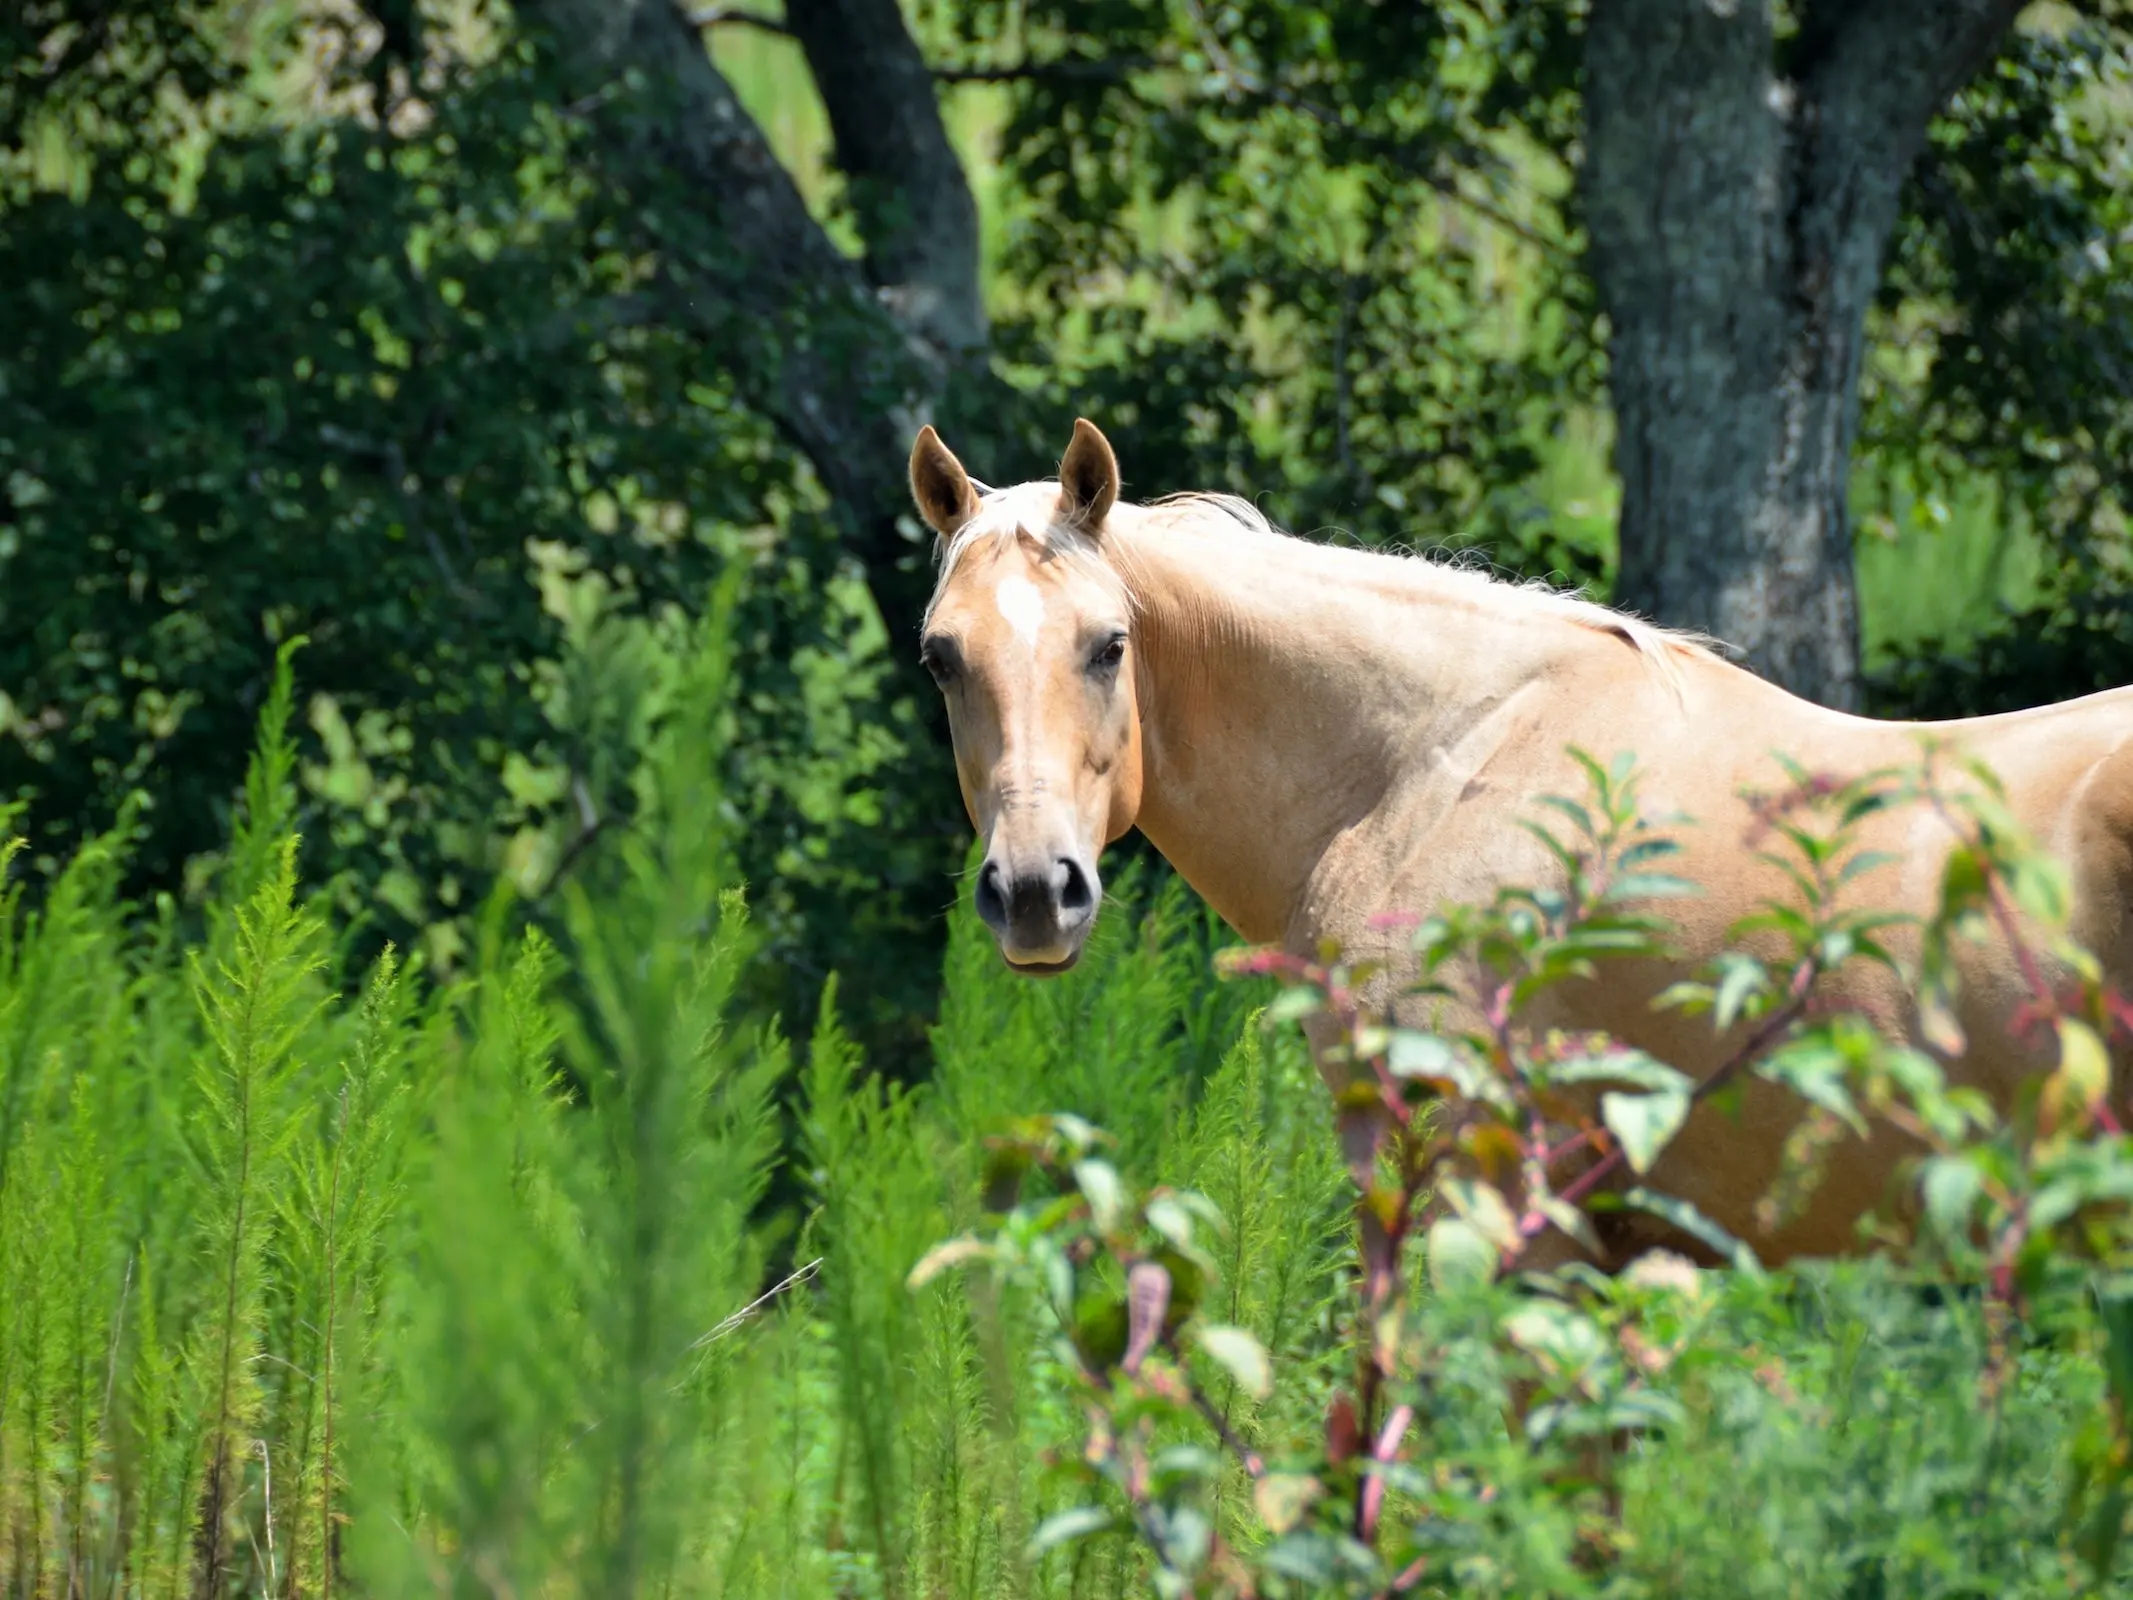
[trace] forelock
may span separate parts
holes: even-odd
[[[976,548],[992,549],[1026,538],[1047,554],[1063,562],[1130,606],[1132,597],[1127,585],[1085,530],[1056,516],[1060,487],[1054,482],[1038,481],[984,493],[976,513],[949,539],[937,543],[938,567],[935,587],[921,623],[930,623],[959,564]]]

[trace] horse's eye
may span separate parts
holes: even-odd
[[[1122,661],[1127,640],[1122,634],[1111,639],[1096,651],[1089,661],[1089,669],[1092,673],[1103,674],[1115,671]]]
[[[921,649],[920,658],[921,664],[940,688],[946,689],[956,676],[956,665],[951,652],[930,645]]]

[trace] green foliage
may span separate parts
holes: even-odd
[[[387,953],[350,992],[334,984],[332,909],[297,890],[291,651],[282,652],[235,833],[190,946],[171,918],[130,919],[119,897],[124,840],[98,841],[65,866],[41,907],[0,922],[11,1158],[0,1180],[0,1566],[11,1594],[185,1595],[378,1593],[1121,1593],[1136,1569],[1123,1546],[1068,1578],[1027,1568],[1022,1545],[1056,1499],[1041,1451],[1069,1435],[1031,1307],[1014,1295],[906,1292],[906,1274],[945,1227],[978,1216],[988,1114],[936,1090],[895,1090],[865,1071],[830,991],[797,1086],[809,1223],[791,1242],[765,1205],[787,1049],[742,998],[763,954],[738,893],[726,783],[735,724],[732,590],[638,665],[655,681],[627,831],[562,882],[554,936],[492,904],[448,980]],[[1316,1178],[1315,1210],[1258,1212],[1242,1249],[1268,1287],[1237,1310],[1303,1350],[1326,1290],[1331,1179],[1307,1097],[1274,1092],[1256,1043],[1236,1045],[1251,996],[1209,975],[1210,922],[1174,888],[1116,909],[1116,932],[1071,979],[1040,993],[985,958],[937,1045],[1010,1103],[1055,1087],[1146,1110],[1149,1159],[1228,1170],[1236,1188],[1270,1155]],[[1086,1058],[1107,1006],[1139,1012],[1108,1053]],[[1185,1093],[1227,1056],[1204,1112],[1187,1117]],[[800,1269],[766,1286],[768,1261],[796,1241]],[[1308,1068],[1281,1050],[1281,1085],[1297,1091]]]
[[[998,143],[1009,237],[996,270],[1013,293],[998,341],[1007,360],[1034,370],[1062,364],[1125,458],[1160,473],[1150,492],[1214,486],[1277,497],[1276,513],[1299,529],[1333,524],[1370,543],[1484,544],[1503,559],[1580,582],[1600,577],[1607,552],[1539,505],[1532,485],[1553,437],[1600,388],[1589,287],[1578,273],[1560,203],[1568,175],[1561,153],[1513,131],[1520,116],[1561,121],[1560,90],[1576,46],[1565,7],[1507,19],[1493,7],[1178,5],[1162,0],[1022,6],[982,0],[945,9],[965,59],[1001,60],[1001,39],[1019,33],[1031,58],[1086,64],[1088,71],[1035,72],[1016,84]]]
[[[961,824],[949,789],[904,781],[935,736],[890,669],[902,619],[877,612],[816,472],[760,408],[779,351],[741,318],[668,322],[642,293],[658,262],[750,269],[694,211],[601,182],[539,46],[496,8],[369,7],[383,49],[290,84],[291,53],[362,19],[262,7],[31,2],[0,21],[0,792],[26,841],[0,908],[0,1591],[12,1595],[1129,1595],[1224,1549],[1272,1594],[1322,1592],[1363,1571],[1355,1517],[1370,1497],[1439,1593],[2056,1593],[2122,1569],[2133,1339],[2114,1259],[2124,1163],[2086,1128],[2105,1011],[2058,1014],[2061,1071],[2029,1115],[1985,1126],[1912,1061],[1832,1022],[1760,1062],[1834,1120],[1907,1115],[1927,1134],[1922,1265],[1788,1275],[1651,1272],[1536,1304],[1490,1282],[1508,1241],[1482,1187],[1424,1252],[1352,1209],[1359,1188],[1409,1228],[1421,1193],[1344,1162],[1336,1108],[1294,1037],[1253,1026],[1323,999],[1208,974],[1224,937],[1175,880],[1128,872],[1080,969],[1042,986],[1006,974],[974,917],[955,912],[935,1028],[938,913]],[[934,53],[1037,72],[955,92],[987,215],[993,370],[956,394],[1006,476],[1042,473],[1071,399],[1169,487],[1272,492],[1280,517],[1380,542],[1475,543],[1533,571],[1603,579],[1610,559],[1597,343],[1569,186],[1581,7],[955,3],[921,18]],[[1962,668],[1914,651],[1892,668],[1887,703],[1965,711],[2123,678],[2124,282],[2117,122],[2124,32],[2115,12],[2055,40],[2030,33],[1943,118],[1908,199],[1865,398],[1868,498],[1983,476],[2045,555],[2039,607]],[[1647,946],[1659,859],[1616,772],[1598,768],[1599,809],[1556,810],[1574,890],[1437,918],[1440,956],[1486,951],[1538,987]],[[1660,1062],[1390,1031],[1348,1040],[1405,1094],[1495,1083],[1608,1091],[1570,1138],[1648,1166],[1692,1094]],[[1807,831],[1789,969],[1736,959],[1681,1003],[1789,1028],[1801,966],[1872,956],[1873,926],[1816,909],[1844,857]],[[1356,1409],[1358,1307],[1399,1280],[1431,1378]],[[2009,857],[1987,807],[1947,907],[1950,934],[2044,882]],[[1598,1492],[1559,1475],[1575,1435],[1633,1423]],[[767,1014],[814,1020],[797,1073]],[[972,1270],[906,1284],[938,1238]],[[1504,1419],[1516,1383],[1545,1390],[1532,1431]],[[1378,1447],[1399,1405],[1429,1455]],[[1542,1191],[1519,1239],[1573,1218]],[[1615,876],[1574,880],[1613,828]],[[1634,1201],[1695,1233],[1698,1217],[1637,1188]]]
[[[1533,830],[1561,869],[1554,881],[1439,910],[1414,929],[1412,970],[1256,951],[1231,965],[1286,978],[1272,1016],[1318,1015],[1352,1201],[1355,1272],[1335,1280],[1330,1339],[1353,1363],[1274,1358],[1254,1330],[1223,1320],[1260,1287],[1248,1247],[1266,1199],[1227,1184],[1234,1223],[1199,1190],[1140,1188],[1111,1160],[1108,1135],[1071,1114],[1027,1120],[996,1153],[999,1223],[937,1245],[912,1273],[914,1286],[983,1267],[1046,1306],[1085,1418],[1074,1464],[1083,1495],[1032,1534],[1031,1555],[1119,1531],[1141,1544],[1159,1595],[1518,1593],[2025,1592],[2113,1584],[2128,1505],[2132,1145],[2112,1108],[2105,1040],[2133,1030],[2133,1009],[2066,938],[2062,876],[2014,828],[1992,777],[1927,743],[1917,766],[1841,781],[1801,771],[1757,808],[1793,894],[1743,919],[1707,978],[1678,984],[1657,1002],[1708,1016],[1738,1047],[1700,1082],[1605,1038],[1534,1026],[1536,1001],[1612,961],[1662,957],[1667,927],[1651,906],[1691,887],[1654,869],[1679,847],[1639,816],[1634,764],[1579,757],[1590,797],[1545,797]],[[1813,1188],[1833,1137],[1884,1120],[1913,1142],[1898,1181],[1920,1205],[1878,1219],[1917,1283],[1975,1286],[1975,1298],[1909,1301],[1887,1259],[1843,1273],[1776,1278],[1693,1206],[1642,1183],[1697,1101],[1727,1094],[1746,1072],[1786,1086],[1806,1104],[1758,1218],[1775,1229]],[[1879,862],[1856,842],[1862,821],[1899,804],[1925,808],[1954,838],[1910,983],[1933,1055],[1810,1003],[1822,978],[1854,959],[1896,965],[1847,888]],[[2004,1115],[1975,1090],[1950,1088],[1942,1064],[1966,1046],[1952,1022],[1953,947],[1987,927],[2015,952],[2033,1028],[2054,1035],[2057,1060]],[[1615,1276],[1534,1261],[1532,1246],[1557,1231],[1598,1251],[1591,1210],[1650,1212],[1730,1272],[1719,1278],[1662,1249]],[[1207,1099],[1231,1159],[1260,1156],[1267,1190],[1287,1188],[1260,1134],[1236,1131],[1233,1080]],[[1381,974],[1437,1020],[1402,1026],[1372,987]],[[2077,981],[2055,990],[2036,958],[2047,947]],[[1740,946],[1754,937],[1789,954],[1774,968]]]
[[[418,1594],[1093,1596],[1209,1588],[1251,1571],[1264,1594],[1333,1593],[1413,1575],[1401,1592],[1730,1594],[1938,1588],[2040,1594],[2119,1567],[2132,1352],[2122,1287],[2123,1139],[2096,1136],[2103,990],[2057,1014],[2063,1059],[2030,1109],[2003,1125],[1945,1093],[1909,1058],[1796,1008],[1797,973],[1729,962],[1675,1001],[1776,1031],[1753,1063],[1838,1116],[1908,1117],[1928,1149],[1918,1267],[1705,1274],[1664,1255],[1614,1281],[1510,1286],[1496,1265],[1568,1212],[1537,1188],[1521,1212],[1469,1179],[1423,1250],[1385,1249],[1417,1219],[1414,1153],[1376,1161],[1292,1034],[1260,1025],[1328,987],[1214,982],[1211,925],[1173,886],[1127,883],[1081,967],[1042,986],[1007,973],[960,910],[932,1081],[903,1088],[870,1073],[827,996],[794,1088],[808,1222],[789,1240],[763,1205],[786,1048],[741,999],[760,947],[738,895],[724,783],[734,725],[729,588],[660,669],[696,717],[652,716],[629,832],[565,883],[555,937],[491,907],[449,982],[386,956],[350,994],[331,984],[330,916],[296,891],[288,652],[264,711],[245,807],[197,940],[121,912],[119,840],[85,848],[34,914],[16,906],[0,929],[12,1130],[0,1204],[0,1569],[24,1597]],[[1417,930],[1447,983],[1484,947],[1507,993],[1537,991],[1658,938],[1665,838],[1638,821],[1633,772],[1591,764],[1594,796],[1554,808],[1566,882]],[[1798,865],[1808,914],[1784,925],[1804,962],[1860,959],[1873,922],[1823,902],[1854,875],[1844,820],[1907,796],[1942,803],[1963,838],[1935,926],[1956,940],[2005,899],[2048,925],[2064,896],[2008,829],[1990,790],[1942,777],[1774,798],[1775,847]],[[1514,1025],[1471,1038],[1390,1031],[1357,1017],[1343,1037],[1402,1094],[1472,1080],[1422,1137],[1456,1141],[1537,1087],[1609,1081],[1598,1117],[1560,1132],[1636,1163],[1675,1125],[1671,1069],[1618,1051],[1536,1052]],[[1563,1473],[1597,1430],[1627,1429],[1598,1486]],[[1693,1230],[1695,1215],[1636,1189],[1630,1197]],[[1371,1548],[1397,1530],[1394,1570]]]
[[[236,810],[232,791],[281,640],[307,635],[299,794],[307,878],[329,886],[362,952],[395,942],[445,969],[464,958],[476,911],[500,877],[531,893],[633,816],[652,717],[628,698],[658,664],[643,659],[720,570],[752,574],[733,628],[743,683],[728,792],[749,823],[734,839],[788,973],[776,1003],[808,1006],[832,964],[854,970],[851,998],[870,1038],[921,1038],[937,962],[933,886],[950,850],[931,803],[884,794],[879,774],[923,745],[883,691],[883,630],[796,456],[737,395],[749,329],[713,341],[648,319],[618,219],[636,214],[584,167],[581,127],[555,105],[551,64],[493,8],[430,35],[446,79],[418,114],[357,117],[392,66],[338,35],[343,23],[122,3],[105,20],[145,54],[138,62],[94,29],[48,60],[49,6],[0,24],[0,273],[10,284],[0,330],[0,795],[26,801],[27,866],[46,881],[89,835],[126,820],[126,894],[171,893],[194,912]],[[913,952],[908,962],[855,959],[883,947]]]
[[[32,0],[0,28],[0,726],[0,798],[31,801],[21,826],[38,896],[85,842],[125,820],[125,893],[197,912],[237,807],[230,789],[283,639],[310,637],[300,735],[305,878],[331,890],[362,956],[392,940],[442,971],[467,958],[476,913],[499,878],[534,896],[628,825],[647,725],[623,662],[588,703],[583,660],[669,631],[719,570],[749,573],[736,622],[735,847],[772,961],[749,974],[757,998],[805,1018],[837,969],[854,1035],[899,1076],[922,1072],[937,980],[940,889],[960,835],[930,707],[910,699],[905,615],[878,612],[825,470],[772,421],[776,338],[727,290],[764,268],[698,202],[608,181],[540,39],[489,0],[332,8]],[[1045,471],[1069,406],[1099,414],[1151,493],[1208,486],[1267,496],[1282,520],[1378,543],[1472,546],[1519,570],[1602,584],[1612,562],[1602,367],[1574,197],[1580,6],[930,2],[910,14],[929,56],[1006,82],[959,82],[946,111],[982,205],[993,349],[940,400],[1002,479]],[[1882,703],[1950,712],[2118,680],[2121,670],[2126,328],[2123,10],[2106,5],[2013,35],[1994,71],[1951,103],[1908,190],[1864,394],[1863,504],[1986,502],[2031,538],[2049,590],[1976,673],[1946,666],[1951,641],[1905,650]],[[720,53],[834,239],[852,239],[804,64],[788,40],[735,26]],[[2008,597],[1988,564],[1946,608],[1975,617]],[[653,291],[670,268],[692,285],[685,321]]]
[[[1868,376],[1864,425],[1886,477],[1899,465],[1916,483],[1942,485],[1962,469],[1986,471],[2005,495],[2007,521],[2039,531],[2047,558],[2042,575],[1970,649],[1928,636],[1896,654],[1872,691],[1882,714],[1927,717],[1996,712],[2069,698],[2125,683],[2133,657],[2125,558],[2133,430],[2126,375],[2133,367],[2133,283],[2124,251],[2108,245],[2129,227],[2128,61],[2123,15],[2105,12],[2061,30],[2017,33],[1994,71],[1962,92],[1913,177],[1883,299],[1890,347]]]

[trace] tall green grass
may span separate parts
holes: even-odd
[[[85,847],[41,905],[0,904],[0,1594],[15,1600],[219,1600],[231,1596],[1085,1597],[1147,1593],[1144,1550],[1118,1532],[1032,1553],[1032,1539],[1085,1492],[1067,1471],[1089,1428],[1051,1310],[1012,1278],[947,1273],[912,1290],[910,1270],[938,1240],[984,1226],[997,1132],[1034,1112],[1073,1112],[1110,1130],[1119,1172],[1200,1192],[1225,1220],[1208,1239],[1210,1315],[1257,1336],[1279,1379],[1265,1400],[1225,1383],[1211,1394],[1230,1430],[1276,1462],[1307,1446],[1349,1361],[1351,1199],[1324,1092],[1297,1042],[1255,1026],[1265,992],[1210,977],[1215,925],[1184,889],[1124,874],[1082,969],[1043,985],[1008,975],[968,910],[956,911],[932,1078],[917,1090],[882,1082],[840,1028],[832,988],[800,1058],[734,998],[757,949],[732,864],[722,603],[682,649],[648,736],[637,821],[591,855],[538,925],[506,901],[490,907],[466,970],[447,985],[389,955],[365,972],[341,971],[335,926],[293,876],[292,659],[282,658],[220,883],[198,928],[116,899],[124,831]],[[1968,1405],[1984,1344],[1975,1307],[1922,1307],[1884,1273],[1866,1266],[1827,1277],[1714,1285],[1689,1354],[1681,1428],[1643,1441],[1628,1471],[1611,1594],[2057,1592],[2063,1462],[2103,1391],[2090,1334],[2041,1342],[1999,1424]],[[1444,1392],[1432,1423],[1449,1454],[1503,1487],[1501,1515],[1462,1526],[1472,1592],[1534,1594],[1589,1587],[1568,1555],[1580,1526],[1479,1385]],[[798,1150],[807,1220],[788,1238],[759,1203],[780,1146]],[[1256,1537],[1251,1483],[1232,1473],[1211,1511],[1232,1544]]]
[[[876,1081],[837,1023],[833,990],[797,1065],[774,1022],[742,1013],[734,987],[755,954],[718,781],[727,752],[722,612],[713,608],[652,739],[639,820],[564,888],[543,926],[498,902],[463,978],[442,986],[390,954],[367,973],[338,970],[334,926],[295,879],[291,659],[282,660],[220,882],[198,932],[116,898],[122,834],[84,849],[41,907],[0,907],[0,1595],[21,1596],[1088,1594],[1133,1591],[1125,1548],[1057,1570],[1029,1568],[1022,1545],[1049,1505],[1043,1450],[1073,1437],[1033,1308],[981,1287],[907,1291],[905,1275],[943,1231],[977,1215],[987,1127],[1030,1104],[1104,1115],[1139,1160],[1230,1173],[1251,1266],[1234,1279],[1266,1326],[1300,1329],[1327,1280],[1333,1170],[1269,1075],[1304,1082],[1301,1057],[1240,1045],[1253,996],[1209,976],[1210,919],[1180,888],[1123,887],[1084,972],[1046,987],[1012,980],[967,916],[957,926],[936,1083],[916,1093]],[[811,1210],[799,1239],[782,1241],[758,1213],[789,1109]],[[1296,1183],[1246,1197],[1277,1149]],[[794,1245],[792,1282],[771,1283],[780,1245]]]

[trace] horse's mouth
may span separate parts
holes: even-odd
[[[1049,977],[1061,975],[1073,969],[1081,958],[1078,950],[1073,954],[1059,961],[1031,962],[1020,962],[1002,953],[1003,961],[1011,970],[1020,975],[1036,977]]]

